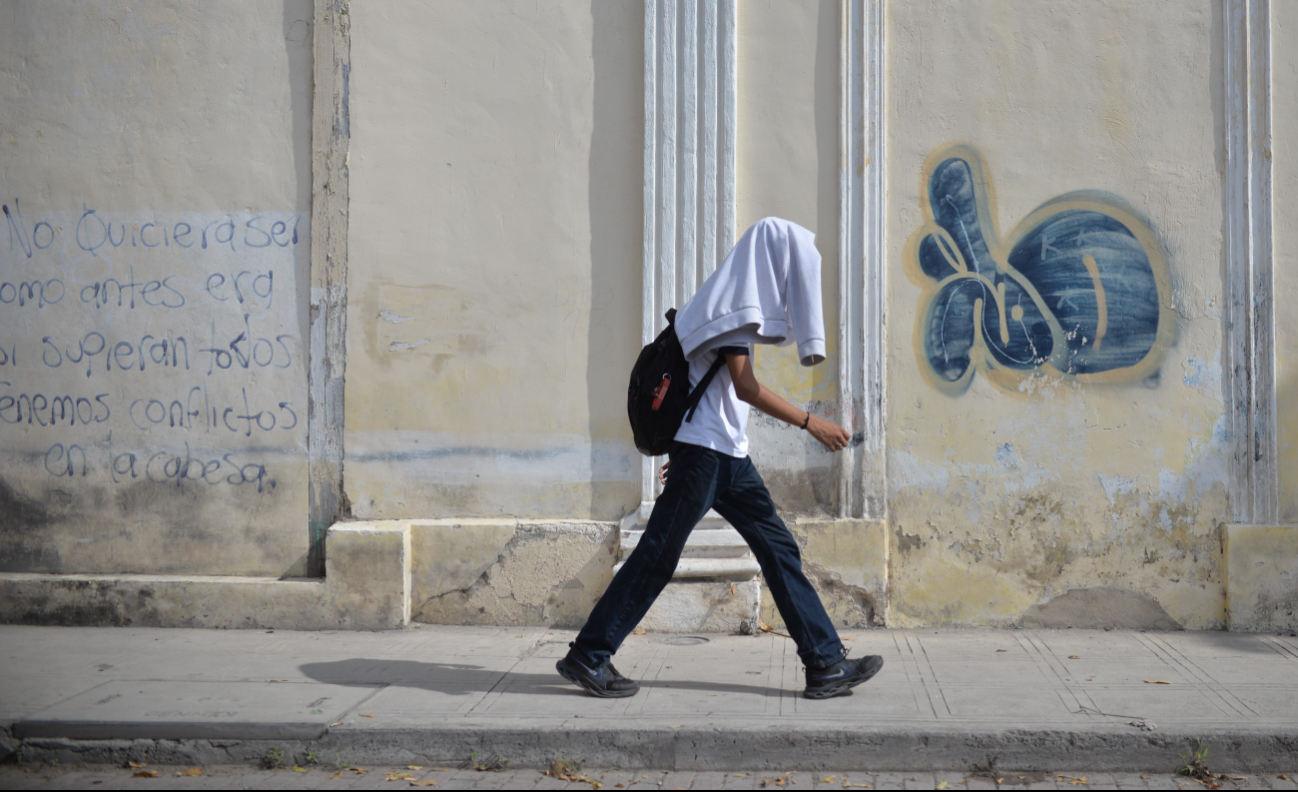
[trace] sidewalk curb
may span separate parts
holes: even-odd
[[[1130,731],[988,730],[848,730],[838,727],[817,730],[733,729],[454,729],[334,730],[319,740],[102,740],[28,739],[15,746],[24,762],[123,764],[130,761],[164,765],[258,764],[271,748],[283,750],[284,764],[305,764],[310,750],[321,765],[437,764],[458,766],[473,754],[488,758],[498,753],[514,768],[544,768],[556,757],[582,760],[587,766],[697,771],[740,767],[781,772],[829,768],[854,771],[965,771],[994,759],[997,769],[1046,772],[1061,767],[1085,767],[1099,771],[1174,772],[1179,761],[1202,739],[1219,763],[1237,772],[1289,772],[1298,768],[1298,727],[1287,733],[1232,731],[1189,733],[1134,733]]]

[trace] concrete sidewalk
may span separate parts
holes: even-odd
[[[598,700],[563,682],[553,670],[573,633],[541,628],[423,627],[380,633],[0,627],[0,653],[5,669],[0,697],[5,749],[29,760],[211,764],[256,762],[269,752],[332,763],[448,764],[502,757],[514,767],[545,767],[555,756],[584,761],[589,766],[697,770],[727,769],[966,770],[993,761],[1002,769],[1043,770],[1062,767],[1166,772],[1201,738],[1217,767],[1250,772],[1298,770],[1298,637],[1213,632],[993,631],[878,630],[845,633],[855,654],[883,654],[886,664],[880,675],[848,696],[817,703],[801,698],[802,674],[792,641],[777,635],[633,635],[616,658],[619,669],[644,685],[638,697]]]

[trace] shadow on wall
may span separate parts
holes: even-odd
[[[1176,335],[1168,264],[1149,224],[1119,197],[1092,191],[1071,192],[1047,201],[1022,220],[1003,238],[999,232],[992,182],[977,151],[963,144],[935,150],[924,165],[921,178],[921,207],[927,220],[911,237],[903,254],[907,274],[926,290],[921,297],[914,346],[925,380],[949,396],[964,393],[978,369],[998,388],[1016,392],[1027,378],[1044,377],[1094,384],[1131,383],[1155,377]]]
[[[642,71],[643,67],[642,5],[591,0],[593,77],[593,118],[589,159],[589,211],[591,271],[586,370],[590,452],[590,518],[595,519],[619,519],[638,502],[638,482],[639,465],[635,465],[636,483],[603,480],[600,449],[614,442],[630,451],[633,446],[624,411],[626,379],[639,348],[639,291],[641,258],[643,99]]]

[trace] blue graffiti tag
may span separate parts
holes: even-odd
[[[1069,192],[1040,205],[1002,239],[997,231],[991,184],[978,153],[966,145],[941,148],[928,159],[923,172],[921,201],[926,221],[910,239],[904,255],[908,274],[923,288],[916,332],[916,352],[926,379],[939,390],[955,396],[966,391],[979,368],[996,387],[1015,391],[1026,378],[1044,376],[1090,384],[1134,382],[1155,375],[1175,335],[1169,271],[1149,224],[1117,197],[1094,191]]]

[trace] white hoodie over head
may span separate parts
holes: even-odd
[[[790,331],[797,338],[800,362],[809,367],[826,359],[820,284],[820,256],[814,245],[814,235],[805,228],[778,218],[765,218],[748,229],[722,264],[675,317],[674,325],[690,366],[690,386],[695,388],[723,347],[750,353],[754,343],[791,344]],[[746,430],[750,406],[737,398],[728,369],[723,366],[702,398],[691,422],[683,422],[675,437],[677,441],[702,446],[740,459],[748,455]]]
[[[820,275],[821,257],[814,245],[814,233],[784,219],[769,217],[757,222],[745,232],[728,256],[675,317],[675,329],[688,361],[719,347],[755,343],[787,345],[796,337],[800,362],[805,366],[815,365],[826,359]]]

